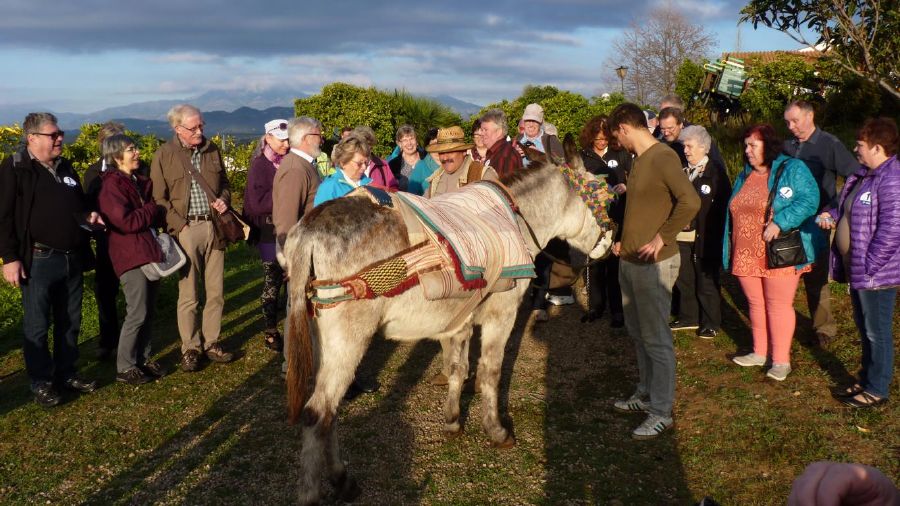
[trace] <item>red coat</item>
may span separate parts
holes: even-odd
[[[162,224],[163,208],[155,203],[152,197],[152,182],[147,177],[137,176],[136,184],[129,176],[118,170],[112,169],[101,174],[102,182],[98,200],[98,209],[106,224],[109,241],[109,253],[113,268],[117,276],[142,265],[162,261],[162,252],[157,241],[151,232],[151,228]]]

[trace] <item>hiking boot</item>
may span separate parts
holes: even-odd
[[[699,329],[699,324],[687,322],[679,320],[675,320],[669,324],[670,330],[674,331],[685,330],[694,330]]]
[[[627,399],[616,401],[613,406],[618,411],[626,413],[648,412],[649,407],[648,403],[641,399],[642,398],[636,393]]]
[[[570,305],[575,303],[575,298],[571,295],[549,295],[548,293],[546,299],[549,303],[557,306],[566,305]]]
[[[182,357],[181,363],[181,367],[184,372],[194,372],[198,370],[199,364],[200,354],[198,350],[191,349],[185,352]]]
[[[766,374],[766,376],[777,381],[784,381],[792,370],[790,364],[773,364]]]
[[[36,403],[45,408],[49,408],[57,405],[61,402],[61,398],[50,382],[36,384],[31,388],[34,395],[34,399]]]
[[[89,393],[94,391],[97,385],[95,381],[91,381],[80,378],[76,376],[72,376],[63,382],[64,387],[69,390],[81,393]]]
[[[143,371],[148,374],[156,378],[160,378],[164,376],[168,373],[167,369],[158,362],[150,361],[141,366],[140,366]]]
[[[735,356],[732,360],[735,364],[745,367],[764,366],[766,363],[766,357],[761,356],[754,353],[750,353],[748,354],[739,356]]]
[[[139,367],[133,367],[116,375],[116,381],[119,382],[126,383],[133,386],[145,384],[154,380],[155,378],[145,372]]]
[[[208,348],[205,353],[207,357],[210,360],[217,363],[227,363],[231,362],[234,358],[233,353],[223,351],[220,346],[216,344]]]
[[[642,440],[651,439],[656,437],[663,432],[668,429],[673,425],[673,419],[670,417],[665,417],[653,414],[649,414],[643,423],[636,428],[632,433],[632,437],[635,439]]]

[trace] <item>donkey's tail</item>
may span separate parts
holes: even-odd
[[[302,235],[292,233],[288,238],[285,250],[289,280],[291,306],[289,331],[287,337],[287,394],[289,421],[292,425],[297,423],[302,409],[307,399],[307,388],[313,371],[312,348],[306,288],[311,273],[312,263],[312,241],[301,239]]]

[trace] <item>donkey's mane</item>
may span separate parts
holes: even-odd
[[[546,178],[552,174],[551,170],[556,171],[556,165],[549,161],[547,162],[534,162],[530,165],[505,176],[501,177],[500,181],[516,194],[522,193],[526,193],[543,184]]]

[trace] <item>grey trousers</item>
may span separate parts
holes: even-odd
[[[125,272],[119,279],[124,293],[126,305],[126,313],[120,333],[117,354],[117,372],[123,373],[132,368],[147,363],[151,352],[151,327],[159,285],[159,281],[149,281],[139,267]]]
[[[649,395],[651,413],[670,418],[674,402],[676,365],[672,334],[669,324],[673,286],[678,276],[680,265],[680,255],[676,255],[654,264],[637,264],[624,260],[620,261],[619,276],[626,327],[635,344],[639,375],[637,394],[643,396]]]

